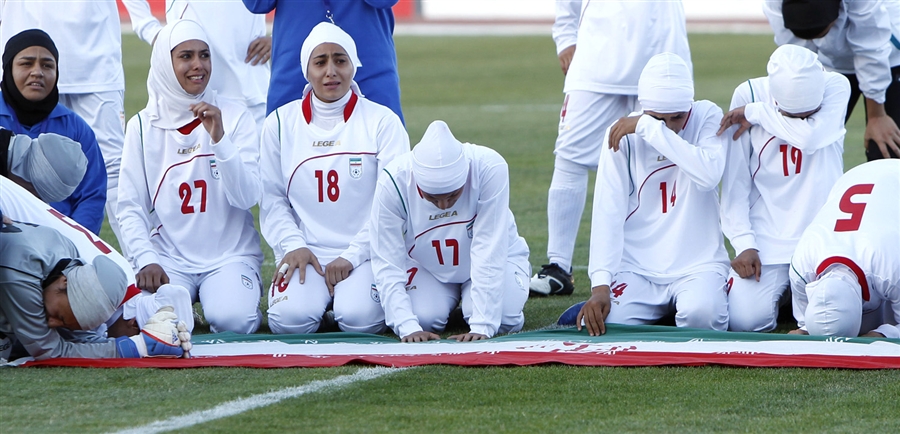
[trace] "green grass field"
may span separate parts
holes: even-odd
[[[895,402],[900,393],[900,373],[893,371],[860,371],[807,369],[669,368],[594,368],[559,366],[515,368],[470,368],[431,366],[399,371],[376,379],[298,396],[241,414],[181,429],[193,432],[675,432],[895,432],[900,425]],[[563,79],[550,37],[411,37],[396,37],[405,114],[411,141],[415,145],[431,120],[445,119],[459,139],[497,149],[509,162],[512,181],[511,205],[520,231],[531,248],[533,266],[539,267],[546,258],[546,194],[550,180]],[[179,415],[205,410],[235,399],[349,375],[365,367],[351,366],[331,369],[265,369],[219,368],[182,370],[49,368],[0,370],[0,408],[2,432],[106,432],[135,427]],[[697,99],[710,99],[726,109],[734,88],[744,79],[764,75],[766,61],[774,46],[769,35],[691,35]],[[584,215],[575,254],[577,292],[571,297],[532,299],[526,304],[526,331],[549,327],[565,308],[589,295],[587,271],[590,205]],[[127,82],[126,111],[129,118],[145,105],[149,47],[127,34],[124,49]],[[863,162],[861,106],[848,127],[844,165],[849,168]],[[264,279],[273,273],[272,251],[265,246]],[[102,237],[115,244],[107,225]]]

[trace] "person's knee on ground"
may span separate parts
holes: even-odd
[[[769,332],[774,330],[777,325],[777,317],[778,311],[777,306],[769,306],[765,303],[745,304],[743,309],[732,309],[730,301],[729,306],[728,322],[729,326],[727,330],[737,332]]]
[[[773,300],[762,299],[758,293],[760,284],[754,280],[735,278],[728,296],[728,306],[729,330],[737,332],[768,332],[774,330],[777,325],[777,320],[779,309],[780,295]]]
[[[342,331],[360,333],[380,333],[384,331],[386,326],[385,324],[384,313],[379,302],[370,298],[355,300],[347,300],[335,296],[334,309],[335,320]]]
[[[677,327],[684,327],[723,331],[728,330],[729,318],[728,298],[725,291],[726,285],[724,276],[712,273],[704,273],[676,283],[675,293],[676,323]]]
[[[528,278],[531,268],[527,260],[510,260],[507,264],[507,268],[504,279],[504,290],[502,304],[502,311],[500,324],[497,333],[502,334],[518,332],[523,328],[525,322],[524,307],[529,295]]]
[[[442,333],[445,329],[449,320],[450,310],[439,308],[428,308],[420,306],[415,306],[414,311],[420,325],[424,331],[435,333]]]
[[[239,310],[231,310],[226,312],[204,309],[204,316],[209,324],[211,332],[216,333],[228,331],[241,334],[250,334],[255,332],[259,327],[261,320],[261,315],[257,306],[252,306],[252,310],[249,306]]]
[[[510,315],[504,315],[501,319],[501,323],[497,333],[500,334],[514,333],[522,330],[525,323],[525,318],[524,313],[520,312],[518,314]]]
[[[677,309],[676,314],[676,326],[683,327],[723,331],[728,329],[729,320],[727,304],[712,300],[706,300],[697,302],[685,304]]]
[[[319,327],[322,317],[325,312],[324,306],[320,308],[314,308],[308,305],[311,308],[302,310],[292,309],[288,305],[280,306],[277,304],[268,308],[268,324],[271,331],[277,334],[308,334],[315,333]]]

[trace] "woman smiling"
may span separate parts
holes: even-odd
[[[171,22],[160,31],[152,51],[148,87],[148,105],[129,121],[126,131],[122,178],[120,182],[117,216],[122,232],[124,250],[135,266],[137,286],[152,292],[167,282],[188,288],[193,302],[200,301],[212,332],[253,333],[261,322],[258,306],[260,293],[259,271],[262,255],[250,208],[259,201],[261,190],[258,162],[258,141],[254,121],[241,105],[217,98],[215,90],[207,88],[212,68],[206,34],[200,25],[190,20]]]

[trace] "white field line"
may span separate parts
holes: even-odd
[[[120,431],[117,432],[121,434],[127,433],[142,434],[157,433],[184,428],[235,415],[258,408],[274,404],[286,399],[320,391],[337,389],[357,382],[370,380],[405,369],[401,368],[373,367],[359,369],[356,373],[327,380],[318,380],[302,386],[288,388],[227,402],[207,410],[199,411],[165,420],[158,421],[145,425]]]

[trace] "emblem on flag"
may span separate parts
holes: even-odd
[[[220,179],[220,173],[217,167],[217,164],[215,159],[210,159],[210,170],[211,176],[215,179]]]
[[[349,160],[349,173],[353,179],[360,179],[363,173],[362,158],[360,157],[351,157]]]

